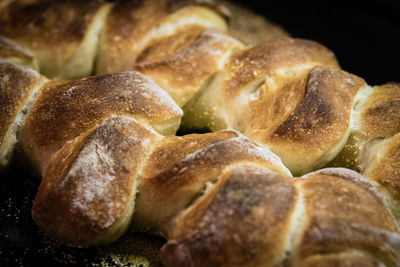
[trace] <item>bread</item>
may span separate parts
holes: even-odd
[[[0,125],[2,126],[0,129],[0,170],[9,164],[14,147],[17,142],[17,130],[24,122],[27,111],[39,89],[47,80],[47,79],[31,69],[14,65],[0,59],[0,76],[1,80],[0,109]]]
[[[38,63],[32,52],[28,50],[23,48],[19,45],[11,40],[7,38],[0,36],[0,56],[2,59],[15,64],[18,65],[28,67],[35,70],[38,70]]]
[[[145,125],[151,125],[157,130],[166,135],[174,134],[178,128],[182,111],[164,91],[146,77],[136,72],[125,72],[86,78],[75,81],[55,81],[46,83],[42,88],[30,110],[25,124],[21,127],[20,134],[21,145],[37,167],[45,168],[50,157],[66,143],[82,133],[97,125],[107,118],[114,115],[127,115],[135,117],[138,121]]]
[[[371,87],[361,78],[341,70],[333,53],[318,43],[301,39],[283,38],[248,46],[228,34],[228,13],[224,7],[208,1],[136,1],[120,0],[115,5],[93,0],[84,6],[76,1],[5,1],[0,7],[0,34],[7,36],[4,56],[20,59],[37,57],[40,71],[54,79],[74,78],[95,73],[114,73],[66,81],[49,80],[29,69],[0,61],[0,124],[5,125],[0,132],[0,165],[8,166],[15,145],[20,147],[43,179],[33,205],[32,214],[37,225],[52,237],[74,246],[89,246],[113,242],[129,228],[163,235],[169,240],[160,253],[166,266],[208,265],[244,266],[275,265],[398,265],[400,261],[399,221],[399,106],[397,101],[400,85],[395,83]],[[200,135],[173,136],[183,115],[182,126],[190,130],[207,128],[217,132]],[[327,165],[354,168],[364,175],[345,169],[325,169],[310,173]],[[49,33],[50,41],[43,41],[43,32]],[[70,32],[74,24],[79,30]],[[297,177],[293,179],[289,170]]]
[[[13,40],[23,47],[28,48],[34,53],[39,63],[41,73],[52,78],[68,79],[90,75],[92,73],[93,65],[97,51],[97,43],[104,18],[109,8],[108,4],[101,0],[77,1],[73,0],[61,1],[42,0],[32,1],[19,1],[5,1],[4,7],[1,8],[0,23],[0,34]]]
[[[7,37],[33,52],[39,63],[41,73],[53,79],[71,79],[84,77],[93,73],[102,74],[130,70],[136,57],[144,48],[148,46],[147,42],[162,35],[167,35],[172,33],[177,29],[185,28],[185,25],[196,25],[204,29],[214,27],[224,31],[228,30],[227,18],[230,14],[227,9],[211,1],[182,0],[142,1],[119,1],[112,5],[102,0],[90,0],[85,2],[73,0],[37,0],[33,1],[13,0],[11,1],[2,1],[0,8],[0,35]],[[285,32],[265,22],[258,22],[260,28],[266,26],[273,29],[277,32],[276,36],[286,36]],[[243,35],[242,30],[234,26],[239,35]],[[251,36],[259,36],[259,29]],[[160,23],[165,27],[157,28]]]
[[[340,266],[362,263],[369,265],[397,265],[399,256],[399,236],[392,234],[398,227],[391,214],[374,188],[360,174],[344,169],[325,169],[295,179],[263,169],[251,167],[239,167],[225,174],[209,192],[200,198],[177,218],[169,236],[171,240],[161,249],[161,256],[166,266],[184,266],[189,262],[195,266],[274,266],[279,265],[298,266],[329,265],[334,263]]]
[[[258,148],[243,136],[233,132],[221,132],[198,136],[176,137],[163,137],[143,126],[133,119],[125,117],[113,117],[104,121],[98,128],[78,137],[59,150],[52,159],[36,196],[32,210],[33,217],[38,226],[53,236],[69,244],[85,246],[111,242],[118,238],[127,228],[132,220],[139,227],[154,227],[154,231],[161,231],[172,217],[184,208],[198,195],[208,182],[215,180],[226,167],[245,161],[254,162],[288,174],[288,172],[277,157],[271,155],[271,159],[267,159],[268,152]],[[172,144],[181,148],[177,157],[167,147]],[[169,152],[173,158],[166,163],[166,159],[157,156]],[[193,156],[202,149],[215,150],[215,154],[203,153]],[[155,169],[146,166],[163,163],[167,166]],[[229,157],[236,154],[237,160],[230,161]],[[137,191],[144,196],[136,198]],[[220,156],[220,162],[212,160]],[[162,202],[163,208],[159,209]],[[66,164],[60,164],[61,160]],[[87,164],[89,158],[91,163]]]

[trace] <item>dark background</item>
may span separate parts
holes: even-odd
[[[376,85],[391,81],[400,82],[400,29],[399,25],[400,17],[400,1],[310,1],[289,1],[285,0],[263,1],[239,1],[234,1],[250,8],[277,24],[283,26],[292,36],[314,40],[323,44],[332,50],[336,55],[342,68],[365,79],[371,85]]]
[[[400,62],[400,29],[399,24],[400,14],[395,1],[365,1],[361,4],[348,1],[343,3],[335,1],[299,1],[295,2],[287,1],[239,1],[234,1],[248,7],[284,28],[295,37],[311,39],[320,42],[335,52],[343,69],[364,78],[371,85],[381,84],[390,81],[400,82],[399,66]],[[60,245],[55,245],[44,238],[32,221],[30,214],[31,203],[40,182],[29,174],[18,169],[10,171],[6,174],[0,174],[0,266],[35,266],[35,262],[51,266],[69,264],[85,265],[91,262],[97,253],[95,249],[79,250]]]

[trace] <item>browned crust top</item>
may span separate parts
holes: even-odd
[[[244,164],[248,162],[269,168],[279,172],[285,173],[286,170],[278,158],[267,149],[259,147],[247,138],[237,132],[231,131],[221,131],[216,133],[188,135],[181,137],[169,137],[158,145],[150,157],[143,171],[143,177],[147,177],[142,182],[142,188],[149,190],[149,186],[152,193],[147,195],[157,201],[169,199],[182,188],[193,186],[201,181],[202,185],[206,180],[215,181],[216,177],[226,168],[231,165]],[[175,148],[179,146],[179,153]],[[146,193],[143,197],[147,198]]]
[[[39,85],[47,80],[36,72],[27,68],[14,65],[6,62],[0,59],[0,135],[0,144],[3,139],[8,129],[15,119],[17,115],[25,105],[28,98]]]
[[[165,171],[172,169],[175,164],[183,160],[186,156],[212,144],[231,139],[239,136],[238,132],[230,131],[219,131],[221,132],[202,134],[194,134],[186,135],[181,137],[177,136],[168,137],[158,144],[150,156],[144,168],[143,173],[143,177],[154,177]],[[175,149],[179,145],[179,150]]]
[[[161,60],[167,58],[171,57],[179,53],[186,48],[196,41],[204,31],[205,27],[197,25],[187,25],[180,28],[171,35],[153,38],[146,46],[146,48],[138,55],[136,63],[152,62]]]
[[[283,165],[279,158],[268,150],[257,146],[247,138],[237,132],[229,131],[221,131],[216,133],[188,135],[181,137],[165,137],[155,148],[149,158],[142,172],[142,178],[137,204],[138,220],[141,225],[145,224],[149,226],[160,225],[163,231],[168,227],[170,218],[187,207],[192,201],[208,189],[228,167],[250,164],[256,165],[290,175],[288,171]]]
[[[309,74],[304,98],[294,111],[278,128],[273,131],[270,140],[286,142],[301,143],[308,142],[317,142],[319,148],[327,139],[330,134],[336,142],[337,136],[341,137],[349,126],[350,116],[351,111],[355,94],[365,82],[360,78],[340,70],[332,69],[328,67],[315,67]]]
[[[325,47],[313,41],[291,38],[284,38],[276,40],[262,43],[258,45],[239,51],[232,56],[225,67],[225,72],[227,76],[224,88],[228,96],[236,96],[245,85],[258,78],[275,75],[279,69],[288,69],[297,65],[304,65],[309,69],[316,65],[320,65],[338,67],[337,61],[333,53]]]
[[[325,169],[307,175],[295,181],[300,184],[305,204],[308,221],[301,243],[299,244],[297,256],[300,257],[294,262],[298,262],[314,255],[344,252],[350,249],[363,251],[390,265],[400,261],[400,237],[397,226],[392,214],[380,195],[372,185],[368,183],[367,179],[355,172],[345,169]]]
[[[136,193],[132,191],[137,178],[137,174],[148,151],[158,135],[142,126],[133,119],[126,117],[113,117],[108,119],[95,130],[90,130],[67,144],[54,155],[34,201],[32,213],[34,220],[42,229],[63,241],[75,245],[90,245],[92,240],[112,226],[124,213],[132,201],[131,196]]]
[[[265,136],[262,141],[271,146],[272,151],[283,157],[290,157],[299,161],[303,160],[312,166],[340,140],[344,138],[350,125],[350,119],[355,93],[366,83],[362,79],[358,77],[337,69],[333,69],[329,67],[315,67],[309,74],[307,83],[305,96],[301,102],[290,116],[270,134],[261,132],[257,138],[261,138]]]
[[[379,86],[374,86],[372,95],[368,99],[361,114],[361,125],[363,133],[365,134],[367,139],[370,139],[382,137],[388,137],[400,132],[400,83],[389,83]]]
[[[134,72],[124,72],[86,78],[74,81],[54,81],[49,83],[43,88],[28,117],[22,136],[27,144],[31,144],[36,153],[56,152],[64,143],[113,115],[125,115],[133,117],[145,124],[151,124],[180,118],[182,111],[164,91],[153,82],[141,74]]]
[[[376,181],[383,185],[387,189],[388,189],[394,199],[400,200],[400,133],[398,133],[391,138],[382,142],[379,151],[374,151],[375,157],[366,167],[363,171],[363,175]]]
[[[161,249],[161,257],[165,266],[179,266],[184,263],[190,262],[195,266],[258,266],[265,265],[272,266],[283,251],[285,240],[287,234],[290,215],[293,211],[297,197],[297,193],[290,178],[278,174],[268,170],[251,167],[241,166],[223,175],[216,185],[178,218],[176,225],[170,236],[170,241]]]
[[[188,46],[172,56],[156,61],[140,62],[136,65],[135,69],[139,71],[153,79],[168,90],[169,92],[179,104],[185,103],[198,91],[206,80],[219,70],[221,61],[235,48],[242,45],[236,40],[215,29],[207,29],[200,34],[193,43],[186,43]],[[173,43],[175,43],[176,38],[168,39]],[[186,41],[191,41],[195,38],[191,37]],[[190,27],[184,30],[191,31]]]
[[[108,53],[104,55],[104,64],[106,65],[102,71],[122,71],[131,69],[143,47],[137,45],[139,39],[140,41],[165,18],[169,15],[185,7],[192,6],[206,6],[218,11],[218,7],[213,1],[183,0],[148,0],[144,1],[138,0],[120,0],[115,3],[108,16],[105,24],[105,28],[103,36],[103,49]],[[124,59],[122,62],[120,56],[124,54]]]
[[[89,0],[85,1],[73,0],[37,0],[33,1],[14,1],[7,6],[0,14],[0,34],[8,37],[30,47],[34,50],[38,47],[45,47],[53,50],[62,49],[73,44],[77,45],[84,37],[88,27],[97,12],[104,3],[104,0]]]

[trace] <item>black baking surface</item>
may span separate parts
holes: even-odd
[[[355,3],[348,1],[341,3],[337,1],[313,1],[309,2],[301,1],[235,1],[251,8],[284,28],[295,37],[305,38],[315,40],[325,45],[335,52],[343,69],[364,78],[371,85],[381,84],[390,81],[400,82],[400,44],[399,40],[400,28],[397,21],[399,13],[394,1],[367,1]],[[30,214],[31,204],[40,181],[21,168],[8,171],[0,175],[0,196],[1,200],[0,233],[0,266],[30,266],[39,264],[47,266],[72,265],[91,265],[102,264],[102,259],[99,259],[99,248],[81,249],[71,248],[57,244],[43,236],[32,221]],[[162,240],[155,238],[155,244],[162,244]],[[139,235],[138,239],[144,237]]]

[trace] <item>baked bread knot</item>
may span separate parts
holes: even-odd
[[[79,1],[71,0],[0,0],[0,169],[9,167],[17,150],[26,157],[42,180],[32,208],[33,220],[46,234],[72,246],[91,246],[113,242],[129,229],[160,234],[168,240],[161,250],[162,261],[167,266],[272,266],[351,265],[396,266],[400,264],[400,114],[400,86],[397,82],[371,87],[363,79],[341,69],[332,51],[313,41],[287,37],[281,32],[268,40],[250,45],[243,36],[238,39],[231,35],[237,10],[230,11],[220,2],[196,0],[121,0],[111,3],[100,0]],[[211,133],[174,136],[180,126],[182,132],[211,130]],[[324,168],[328,166],[349,168]]]

